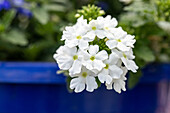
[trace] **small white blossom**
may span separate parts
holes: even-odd
[[[107,84],[110,84],[112,80],[112,78],[115,79],[119,79],[121,76],[123,72],[121,68],[116,65],[118,61],[119,58],[117,54],[113,53],[108,57],[110,58],[104,61],[104,62],[106,66],[103,68],[101,72],[99,72],[98,77],[101,83],[104,83],[106,81]]]
[[[88,30],[89,30],[87,34],[85,36],[89,38],[90,39],[94,39],[97,35],[98,38],[103,39],[105,37],[105,33],[103,29],[102,31],[102,26],[101,22],[100,22],[97,20],[93,20],[89,22],[89,26]]]
[[[82,55],[78,52],[76,47],[70,48],[69,48],[66,46],[61,46],[57,51],[57,52],[58,53],[54,54],[54,58],[57,62],[59,66],[60,69],[65,70],[69,70],[70,74],[74,74],[82,72],[81,71],[82,63],[81,59],[82,61]]]
[[[111,29],[115,28],[118,24],[117,20],[115,18],[111,18],[110,14],[109,16],[108,14],[105,18],[101,17],[98,17],[97,20],[100,21],[101,25],[104,31],[105,30],[108,34],[111,30]],[[102,22],[101,23],[101,21],[102,21]]]
[[[131,48],[129,51],[125,52],[121,52],[115,49],[113,49],[112,52],[116,53],[120,58],[123,63],[127,69],[132,71],[133,72],[137,72],[136,69],[137,71],[138,67],[134,61],[132,60],[136,57],[133,55],[133,52]]]
[[[112,31],[110,31],[114,34],[109,36],[109,37],[106,38],[110,39],[106,42],[106,44],[110,49],[117,48],[122,51],[129,51],[131,47],[132,48],[134,47],[133,45],[135,42],[134,36],[128,35],[127,34],[125,31],[123,31],[121,27],[117,28],[112,29]]]
[[[93,92],[95,88],[96,90],[98,86],[96,81],[95,78],[95,74],[92,72],[88,70],[84,67],[83,66],[81,73],[77,74],[71,77],[76,77],[72,79],[70,83],[70,87],[71,89],[75,89],[74,91],[78,93],[78,92],[82,92],[85,88],[85,84],[86,86],[86,90],[90,92]]]
[[[83,20],[83,17],[81,17],[77,20],[79,21],[76,23],[77,24],[71,27],[66,27],[65,29],[67,30],[63,31],[62,41],[63,40],[65,40],[65,45],[71,48],[74,47],[78,46],[80,49],[84,49],[88,48],[89,43],[87,43],[93,41],[93,39],[90,39],[86,36],[84,35],[86,34],[88,29],[86,28],[88,27],[87,24],[87,20]]]
[[[99,71],[106,66],[106,65],[102,62],[108,58],[108,55],[106,51],[105,50],[99,51],[99,46],[97,45],[90,45],[90,46],[87,51],[83,51],[82,53],[84,57],[83,65],[88,69],[93,71],[96,72],[96,70]]]
[[[127,74],[127,69],[124,67],[122,67],[123,73],[119,79],[113,79],[111,83],[110,84],[106,84],[108,90],[109,89],[110,90],[114,88],[115,91],[119,93],[121,93],[121,90],[126,91],[125,84],[125,80],[126,80],[128,79],[124,76]]]

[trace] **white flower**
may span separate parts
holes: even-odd
[[[85,84],[86,86],[86,90],[90,92],[93,92],[95,88],[96,90],[98,86],[96,81],[95,78],[94,73],[88,70],[84,67],[83,66],[81,73],[75,75],[72,77],[76,77],[72,79],[70,83],[70,87],[71,89],[75,89],[74,91],[78,93],[79,92],[83,91],[85,88]]]
[[[129,51],[131,47],[132,48],[134,47],[133,45],[136,41],[135,42],[134,36],[128,35],[127,34],[125,31],[123,31],[121,27],[117,28],[112,29],[112,31],[110,31],[114,34],[109,36],[109,37],[106,38],[110,39],[106,41],[106,44],[110,49],[117,48],[122,51]]]
[[[98,38],[103,39],[105,36],[105,32],[106,31],[102,30],[102,23],[101,25],[102,21],[97,20],[93,20],[89,22],[89,28],[88,29],[89,31],[85,36],[91,39],[94,39],[97,35]]]
[[[66,46],[61,46],[56,52],[56,54],[54,54],[54,58],[57,62],[59,66],[60,69],[65,70],[69,70],[70,74],[74,74],[82,72],[81,71],[82,63],[81,59],[82,61],[82,57],[80,53],[79,55],[80,52],[78,52],[76,47],[70,48]]]
[[[115,91],[119,93],[121,93],[121,90],[126,91],[125,84],[125,80],[126,80],[128,79],[124,76],[127,74],[127,69],[124,67],[122,67],[123,73],[119,79],[113,79],[111,83],[110,84],[106,84],[107,88],[108,90],[109,88],[109,90],[114,88]]]
[[[108,14],[105,18],[101,17],[99,17],[96,19],[100,21],[101,24],[102,22],[102,26],[103,30],[104,30],[108,33],[107,31],[109,31],[113,28],[115,28],[118,24],[117,20],[115,18],[111,18],[110,14],[109,16]]]
[[[87,32],[88,28],[87,24],[87,20],[83,19],[83,17],[81,17],[77,20],[79,21],[76,23],[77,24],[71,27],[66,27],[65,29],[67,30],[63,31],[62,41],[63,40],[65,40],[65,45],[71,48],[77,46],[81,49],[85,49],[88,48],[89,43],[87,43],[93,41],[93,39],[89,38],[86,36],[85,35]]]
[[[102,62],[108,58],[108,55],[106,51],[105,50],[99,51],[99,46],[97,45],[90,45],[90,46],[87,51],[83,51],[82,53],[84,57],[83,61],[83,65],[88,69],[94,71],[96,73],[106,66],[106,65]]]
[[[56,52],[53,57],[57,61],[59,68],[63,71],[69,71],[68,75],[73,79],[70,82],[70,88],[77,92],[81,92],[85,89],[90,92],[92,92],[99,87],[96,81],[96,77],[99,81],[97,82],[105,83],[108,89],[114,89],[116,92],[121,93],[121,90],[126,91],[125,84],[127,70],[131,70],[133,72],[137,71],[138,67],[133,60],[135,57],[133,54],[132,48],[134,48],[134,44],[136,41],[132,35],[128,35],[121,27],[115,28],[118,23],[116,19],[109,15],[105,17],[98,16],[96,20],[91,20],[88,24],[86,19],[83,19],[83,16],[80,17],[75,25],[65,28],[61,39],[65,41],[65,45],[60,47]]]
[[[133,60],[135,57],[133,54],[133,52],[131,48],[129,51],[125,52],[121,52],[115,49],[113,49],[112,52],[116,53],[120,58],[123,63],[127,69],[132,71],[133,72],[137,72],[136,69],[137,71],[138,67]]]
[[[115,79],[119,79],[123,73],[122,69],[116,65],[119,59],[118,55],[114,53],[112,53],[111,55],[110,53],[109,59],[108,59],[103,62],[107,65],[101,70],[103,71],[99,72],[98,77],[101,83],[104,83],[106,81],[107,84],[110,84],[112,80],[112,78]]]

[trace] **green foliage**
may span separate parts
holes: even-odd
[[[48,20],[49,22],[49,17],[48,13],[46,9],[39,7],[37,7],[32,10],[32,11],[35,18],[42,24],[47,24]]]
[[[71,21],[67,17],[67,16],[72,9],[72,4],[67,0],[51,0],[47,1],[41,0],[27,0],[27,1],[29,5],[25,4],[23,6],[31,11],[33,16],[31,17],[18,13],[17,14],[17,9],[13,8],[7,11],[3,10],[4,11],[0,11],[0,51],[1,55],[0,56],[0,60],[25,61],[53,61],[52,55],[55,51],[63,42],[60,41],[62,31],[61,28],[66,25]],[[70,18],[74,18],[74,14],[72,14],[72,17],[70,14]]]
[[[165,21],[170,21],[170,0],[156,0],[157,15],[158,20]]]
[[[139,39],[136,44],[134,50],[134,52],[136,56],[137,57],[145,61],[146,62],[151,62],[155,60],[155,57],[152,51],[148,46],[148,45],[145,40],[143,40]]]
[[[6,30],[9,26],[14,18],[16,14],[16,11],[15,10],[11,10],[9,11],[3,15],[2,20],[0,22],[0,32],[2,32]]]
[[[4,40],[12,44],[24,46],[28,44],[28,41],[25,36],[24,33],[18,30],[14,29],[13,29],[7,33],[5,33],[1,35],[2,39],[3,40]]]
[[[134,0],[133,3],[128,6],[125,7],[124,10],[127,11],[120,16],[120,24],[123,28],[124,29],[130,33],[135,35],[137,40],[136,45],[135,43],[134,53],[136,57],[135,60],[140,69],[146,66],[148,63],[153,62],[169,62],[170,60],[170,44],[170,34],[169,36],[170,30],[169,16],[170,12],[170,0]],[[139,69],[137,73],[130,73],[128,81],[128,86],[129,88],[133,88],[138,82],[141,76],[141,69],[140,71]]]

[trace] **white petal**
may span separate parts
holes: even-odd
[[[70,84],[70,88],[73,89],[75,88],[75,92],[78,92],[76,93],[83,91],[85,88],[85,80],[84,80],[80,77],[76,78],[75,78],[71,80]]]
[[[110,65],[109,68],[110,72],[109,70],[110,74],[110,76],[115,79],[119,79],[123,73],[123,70],[117,66],[115,65]]]
[[[63,51],[64,54],[66,54],[70,56],[72,56],[76,55],[77,51],[77,48],[75,47],[70,48],[66,46],[65,47]]]
[[[113,81],[109,84],[105,83],[107,84],[105,84],[107,89],[109,90],[113,89]]]
[[[129,60],[124,58],[123,56],[121,59],[124,64],[127,68],[127,69],[132,71],[133,72],[137,72],[136,69],[137,71],[138,67],[133,60]]]
[[[65,41],[65,45],[69,47],[70,48],[74,47],[78,45],[78,40],[76,39],[72,40],[67,40]]]
[[[121,56],[122,58],[123,56],[122,52],[121,52],[116,49],[112,49],[112,53],[114,53],[118,55],[120,59]]]
[[[135,57],[133,54],[133,52],[131,48],[129,51],[123,53],[129,58],[127,59],[134,59]]]
[[[89,44],[88,43],[88,42],[84,40],[80,40],[79,44],[79,48],[82,49],[87,49]]]
[[[95,35],[96,36],[94,31],[91,31],[89,32],[82,37],[84,38],[88,38],[93,41],[95,39]]]
[[[105,31],[103,30],[96,30],[95,32],[98,38],[102,39],[107,36],[105,36]]]
[[[99,46],[97,45],[92,46],[94,45],[90,45],[89,49],[89,53],[92,55],[96,55],[96,54],[99,50]]]
[[[91,71],[95,74],[92,76],[96,76],[96,75],[99,71],[96,69],[92,69]]]
[[[81,55],[82,54],[85,60],[89,60],[91,56],[87,51],[80,50],[82,51],[79,53]]]
[[[112,18],[111,22],[113,27],[116,27],[118,24],[117,20],[115,19],[117,18]]]
[[[98,75],[98,78],[101,83],[104,83],[106,80],[106,76],[104,75],[108,75],[108,70],[103,69]]]
[[[108,55],[106,51],[105,50],[101,50],[103,51],[98,52],[95,57],[96,59],[100,60],[104,60],[108,58]]]
[[[117,63],[120,58],[119,57],[116,53],[112,52],[109,57],[109,64],[117,64]]]
[[[57,57],[57,62],[60,69],[67,70],[72,66],[73,61],[71,57],[67,56],[59,56],[61,57]]]
[[[93,62],[94,69],[97,69],[98,71],[102,70],[102,67],[103,69],[106,65],[100,60],[96,60],[96,58]]]
[[[113,85],[116,92],[121,93],[121,89],[124,91],[126,91],[125,84],[125,82],[121,80],[118,81],[113,84],[115,85]]]
[[[93,92],[94,90],[95,88],[96,90],[98,86],[96,82],[94,77],[90,76],[87,76],[86,79],[86,86],[87,84],[86,90],[90,92]]]
[[[127,34],[127,32],[126,32],[120,27],[116,28],[113,28],[111,32],[112,32],[117,39],[123,39]]]
[[[82,63],[87,69],[92,70],[93,68],[92,62],[93,63],[91,60],[86,60],[88,61],[83,61]]]
[[[77,60],[76,59],[73,63],[72,67],[69,69],[69,72],[71,75],[80,73],[81,71],[82,64],[81,61]]]
[[[107,42],[106,40],[106,45],[111,49],[115,48],[117,46],[118,42],[115,40],[108,40]]]
[[[107,84],[110,84],[112,81],[112,77],[108,75],[108,70],[104,69],[98,74],[98,77],[101,83],[104,83],[106,81]]]
[[[117,46],[118,49],[122,51],[129,51],[130,49],[130,47],[128,47],[121,42],[119,42]]]
[[[137,41],[133,38],[136,36],[128,35],[125,37],[126,38],[121,41],[124,43],[125,43],[125,45],[133,48],[134,47],[134,43]]]

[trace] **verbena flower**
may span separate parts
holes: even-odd
[[[88,50],[83,51],[82,53],[84,57],[83,60],[83,64],[86,68],[95,72],[96,71],[101,71],[103,67],[104,68],[106,65],[102,62],[108,58],[108,55],[106,51],[105,50],[99,51],[99,46],[97,45],[90,45],[90,48],[89,46]]]
[[[137,72],[136,69],[137,71],[138,67],[134,61],[132,60],[136,57],[133,55],[133,52],[131,48],[129,51],[123,52],[119,51],[115,49],[113,49],[112,52],[116,53],[119,57],[120,59],[128,70],[131,70],[133,72]]]
[[[72,48],[68,48],[67,46],[61,46],[57,51],[55,55],[54,53],[54,58],[55,58],[58,64],[60,69],[65,70],[69,70],[70,74],[70,75],[80,73],[81,71],[82,63],[81,59],[82,61],[82,56],[83,55],[79,54],[79,52],[76,47]]]
[[[70,84],[70,88],[73,89],[75,89],[75,92],[80,92],[84,90],[86,85],[86,90],[90,92],[93,92],[94,89],[97,89],[98,86],[96,81],[95,80],[95,74],[89,70],[88,70],[84,67],[83,66],[81,73],[77,74],[71,77],[75,77],[71,80]]]
[[[132,48],[134,47],[133,45],[135,42],[134,36],[128,35],[127,34],[120,26],[119,28],[115,28],[111,30],[112,35],[111,33],[110,36],[106,37],[108,38],[108,42],[107,40],[106,44],[110,49],[117,48],[122,51],[129,51],[131,47]]]
[[[94,40],[92,39],[91,39],[85,36],[86,34],[88,29],[87,28],[87,21],[82,19],[84,17],[80,17],[82,18],[79,18],[77,23],[75,23],[77,24],[71,27],[66,27],[66,29],[63,33],[62,40],[65,40],[65,45],[71,48],[74,47],[78,46],[80,49],[84,49],[88,48],[89,43],[87,43]]]
[[[121,90],[126,91],[125,84],[125,80],[126,80],[128,79],[124,76],[127,74],[127,69],[124,67],[122,67],[123,73],[119,79],[113,79],[111,83],[110,84],[106,84],[108,90],[109,89],[110,90],[114,88],[115,91],[119,93],[121,93]]]
[[[131,70],[132,72],[136,72],[138,68],[134,61],[135,56],[133,54],[132,48],[134,48],[134,44],[136,41],[134,36],[128,34],[120,27],[116,27],[118,23],[116,19],[109,15],[105,17],[100,16],[95,19],[93,19],[89,22],[81,16],[77,21],[75,25],[64,28],[62,39],[65,41],[65,45],[59,48],[54,55],[54,57],[58,64],[60,69],[68,71],[69,75],[72,79],[70,83],[70,88],[77,92],[81,92],[86,88],[87,91],[91,92],[98,88],[97,82],[104,83],[106,84],[107,89],[114,89],[116,92],[121,93],[121,90],[126,91],[125,84],[127,70]]]
[[[114,53],[113,53],[108,57],[110,58],[104,61],[105,65],[105,67],[101,70],[103,71],[99,72],[98,77],[101,83],[104,83],[106,81],[107,84],[110,84],[113,78],[114,79],[119,79],[123,73],[123,70],[117,65],[119,58],[119,56]]]

